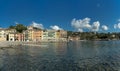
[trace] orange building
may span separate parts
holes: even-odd
[[[30,29],[28,30],[27,30],[23,32],[24,36],[24,40],[27,41],[40,41],[42,38],[42,30]]]
[[[42,30],[33,30],[33,39],[31,40],[36,41],[40,41],[42,38]]]

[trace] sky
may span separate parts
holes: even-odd
[[[11,25],[16,25],[16,23],[20,23],[25,25],[28,26],[31,24],[35,26],[40,27],[44,29],[53,29],[58,30],[60,29],[74,31],[78,31],[82,32],[86,31],[90,31],[109,32],[119,32],[120,30],[120,0],[0,0],[0,27],[5,28],[6,28]]]

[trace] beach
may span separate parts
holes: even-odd
[[[0,47],[12,47],[20,45],[27,46],[44,46],[39,43],[53,43],[64,42],[68,42],[66,41],[0,41]]]

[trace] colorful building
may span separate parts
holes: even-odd
[[[6,30],[4,29],[0,29],[0,41],[6,41],[7,39],[5,38],[7,38],[6,34]]]
[[[33,39],[31,40],[36,41],[40,41],[42,38],[42,32],[44,31],[40,30],[33,30]]]
[[[15,41],[25,41],[25,37],[23,33],[16,33],[14,36]]]
[[[63,41],[67,40],[67,31],[61,30],[55,31],[57,30],[42,30],[35,28],[34,29],[31,25],[30,27],[29,25],[28,30],[23,31],[23,33],[17,33],[15,29],[0,29],[0,41]]]
[[[38,29],[35,29],[31,27],[29,27],[28,30],[27,30],[23,32],[25,41],[40,41],[42,38],[42,30]]]
[[[15,33],[9,33],[8,36],[8,41],[15,41]]]
[[[51,41],[49,40],[54,41],[66,41],[67,39],[67,31],[61,30],[55,31],[57,30],[44,30],[43,33],[42,40],[47,40]]]
[[[42,40],[47,41],[48,39],[48,31],[47,30],[43,30],[42,36]]]
[[[56,30],[47,30],[48,32],[48,40],[56,41]]]
[[[33,34],[34,30],[30,29],[31,30],[27,30],[28,37],[27,35],[28,38],[28,41],[33,41]]]
[[[58,30],[57,33],[57,39],[60,41],[66,41],[67,39],[67,31],[63,30]]]
[[[4,29],[6,30],[6,34],[12,33],[16,33],[16,29]]]

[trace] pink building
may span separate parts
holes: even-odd
[[[16,35],[15,33],[15,41],[24,41],[25,36],[24,38],[24,34],[20,33],[17,33]]]

